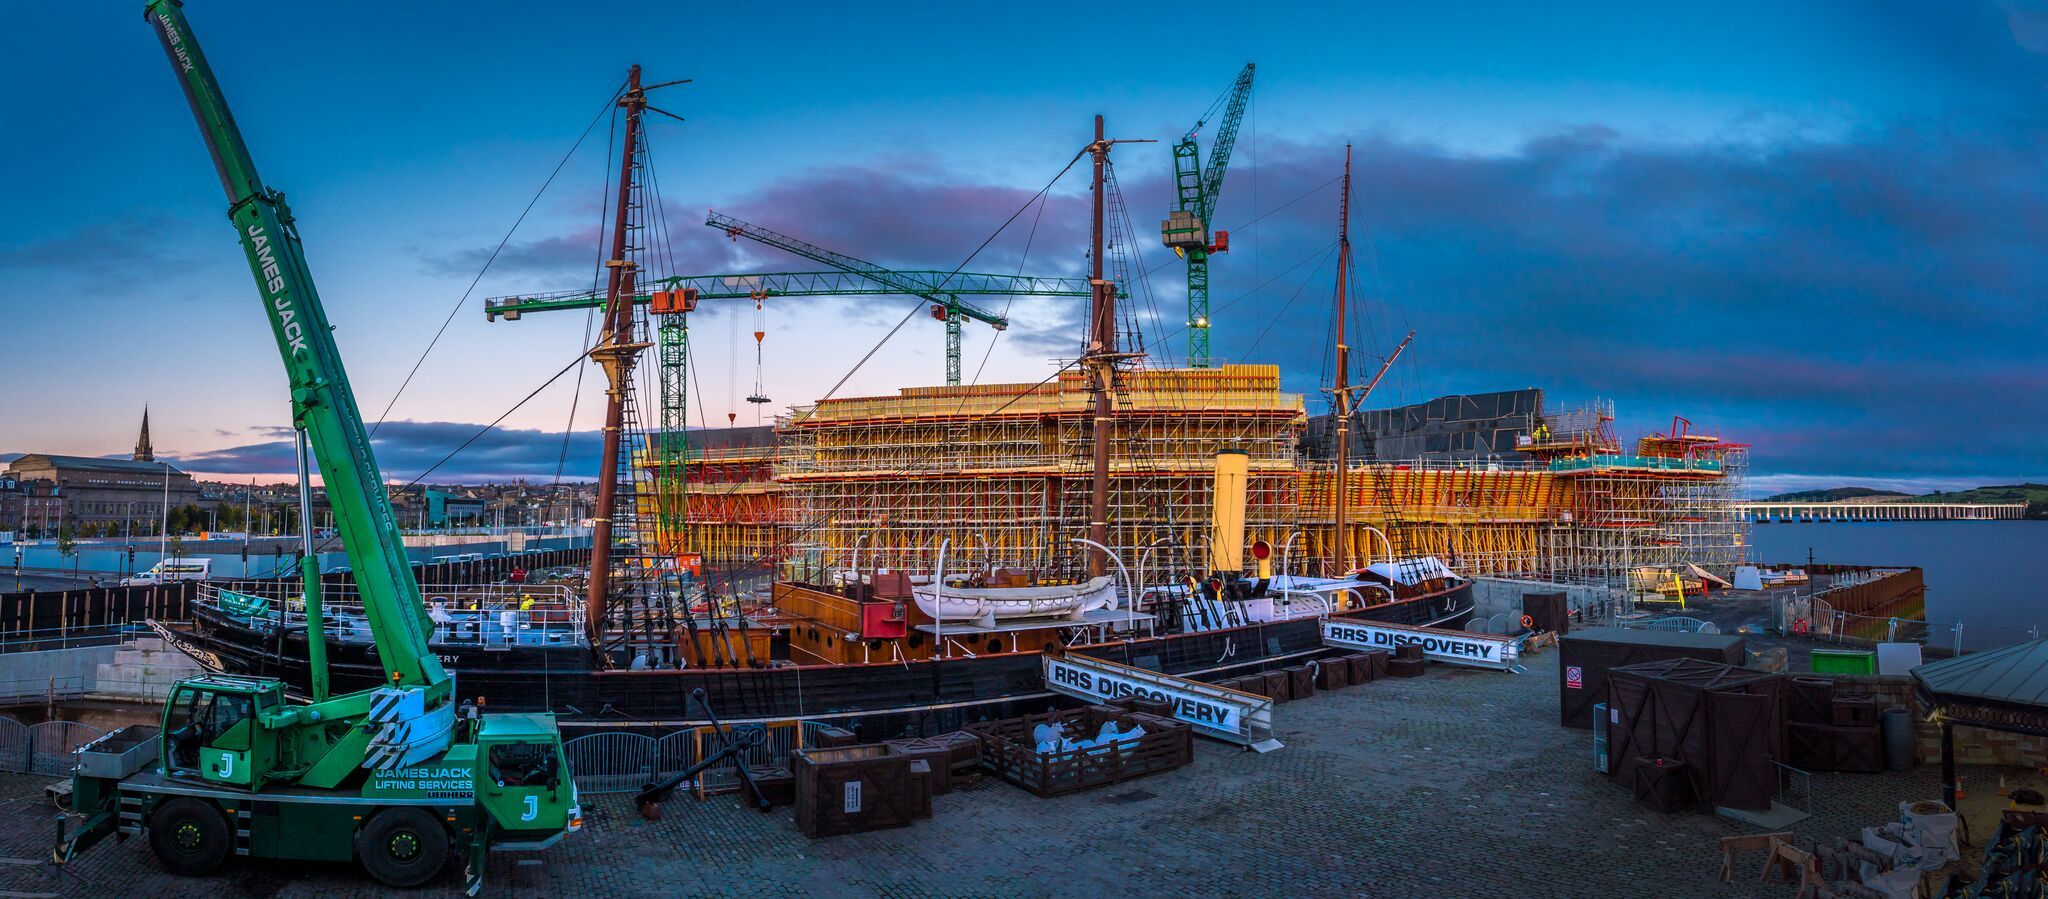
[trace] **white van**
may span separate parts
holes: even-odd
[[[121,579],[120,586],[149,586],[181,581],[209,579],[211,572],[211,558],[176,558],[164,560],[149,570],[135,576]]]

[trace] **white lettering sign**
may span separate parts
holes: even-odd
[[[1044,656],[1044,669],[1047,686],[1057,692],[1100,704],[1131,695],[1172,704],[1174,717],[1193,726],[1197,733],[1243,745],[1270,738],[1271,699],[1195,681],[1079,655],[1062,657]]]
[[[1462,665],[1507,670],[1514,667],[1518,639],[1439,629],[1327,618],[1322,623],[1322,638],[1326,645],[1341,648],[1368,650],[1377,649],[1392,650],[1407,644],[1420,645],[1426,659]]]

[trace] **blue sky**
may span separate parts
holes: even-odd
[[[1345,141],[1357,143],[1356,223],[1369,316],[1360,352],[1384,352],[1410,326],[1421,333],[1374,400],[1407,403],[1446,393],[1542,385],[1555,403],[1614,398],[1625,438],[1681,415],[1756,446],[1755,469],[1773,487],[1856,482],[1921,487],[2048,478],[2048,308],[2048,171],[2048,12],[2039,3],[1349,4],[1322,9],[1118,6],[1084,19],[1009,5],[780,5],[294,4],[195,1],[186,6],[269,183],[289,193],[363,407],[381,411],[488,254],[635,61],[651,80],[696,79],[657,98],[689,121],[650,125],[677,265],[691,273],[806,266],[694,225],[710,207],[888,264],[952,269],[1072,157],[1099,111],[1117,136],[1172,140],[1252,59],[1259,79],[1216,223],[1237,233],[1214,269],[1218,357],[1281,363],[1291,389],[1312,391],[1323,374],[1336,176]],[[202,472],[276,472],[275,428],[287,422],[283,379],[198,135],[138,3],[19,4],[1,41],[0,198],[0,451],[121,452],[147,400],[160,450]],[[379,449],[390,474],[409,478],[576,357],[585,324],[573,313],[486,325],[481,297],[591,283],[606,139],[603,123],[540,200],[396,405]],[[762,387],[780,406],[820,396],[896,323],[908,301],[791,301],[766,310]],[[557,384],[507,419],[508,433],[442,469],[450,476],[552,476],[573,400],[584,431],[601,394],[594,376]],[[1041,379],[1072,348],[1076,308],[1060,301],[1017,301],[1011,332],[968,331],[968,372],[984,381]],[[993,241],[969,269],[1071,274],[1083,266],[1085,181],[1069,175],[1044,206]],[[753,421],[752,308],[710,307],[691,318],[704,422]],[[1178,267],[1145,233],[1167,206],[1165,143],[1118,148],[1118,175],[1141,234],[1134,246],[1153,337],[1177,329]],[[941,329],[919,318],[847,381],[843,395],[939,380]],[[568,474],[587,473],[593,454],[572,451]],[[1162,362],[1185,352],[1167,336]]]

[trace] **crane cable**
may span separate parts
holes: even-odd
[[[594,117],[537,191],[494,249],[470,284],[458,299],[385,408],[369,433],[374,436],[448,328],[482,279],[539,200],[594,128],[615,105],[625,89],[623,85],[606,101],[605,108]]]
[[[950,273],[937,285],[942,288],[956,276],[1041,197],[1047,194],[1088,152],[1085,148],[1073,157],[1050,181],[1014,212]],[[927,308],[925,300],[920,296],[898,323],[861,357],[847,373],[840,378],[828,392],[813,403],[830,399],[913,317]]]

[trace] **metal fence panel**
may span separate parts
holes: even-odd
[[[667,734],[658,740],[654,751],[656,772],[660,776],[669,776],[680,772],[697,763],[700,758],[699,746],[694,730],[685,730]]]
[[[573,739],[564,744],[573,780],[579,791],[586,793],[635,792],[655,778],[656,740],[645,735],[621,732],[584,735]]]
[[[68,774],[74,763],[73,750],[105,734],[102,729],[81,722],[65,721],[48,721],[28,727],[28,760],[27,769],[29,773],[57,776]]]
[[[26,771],[29,748],[29,727],[21,722],[9,717],[0,717],[0,771],[19,773]]]

